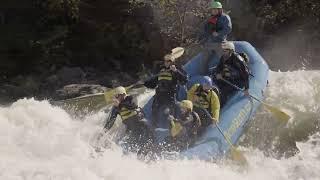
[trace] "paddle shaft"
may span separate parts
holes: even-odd
[[[224,138],[229,145],[233,148],[234,148],[234,147],[231,141],[228,137],[226,137],[222,130],[216,121],[215,120],[215,124],[217,128]]]
[[[233,144],[232,144],[230,139],[226,137],[222,130],[218,124],[217,120],[213,118],[212,117],[208,111],[209,110],[207,110],[203,108],[202,109],[206,114],[209,118],[210,117],[215,124],[220,133],[221,133],[229,145],[233,148]]]
[[[239,87],[233,84],[227,80],[223,78],[221,80],[228,84],[229,85],[240,91],[244,91],[244,89],[242,89]],[[250,97],[254,99],[263,104],[265,104],[265,103],[256,97],[250,94],[249,95]]]

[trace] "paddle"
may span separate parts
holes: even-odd
[[[258,98],[254,96],[249,94],[250,97],[263,104],[264,106],[265,107],[278,119],[284,122],[289,122],[287,121],[291,118],[288,114],[281,110],[277,108],[266,103]],[[233,84],[227,80],[223,78],[221,80],[223,81],[234,88],[240,91],[244,91],[244,90]]]
[[[104,97],[108,105],[111,101],[112,103],[112,101],[114,94],[114,89],[110,89],[112,90],[106,91],[104,93]],[[125,87],[126,91],[130,90],[131,89],[142,87],[145,84],[141,81],[138,81],[138,82],[129,86]]]
[[[222,130],[218,124],[218,121],[214,118],[211,115],[206,109],[202,108],[201,109],[206,115],[208,117],[213,121],[217,128],[224,138],[225,140],[229,145],[231,149],[230,150],[231,158],[236,161],[240,162],[240,164],[245,165],[249,164],[248,163],[246,159],[242,153],[234,147],[230,139],[224,134]]]
[[[231,149],[230,148],[230,152],[232,159],[236,161],[241,163],[243,165],[247,165],[248,163],[246,159],[242,153],[234,147],[230,139],[224,134],[222,130],[218,124],[216,120],[213,120],[217,128],[224,138],[229,145]]]
[[[179,58],[180,57],[184,54],[185,49],[181,47],[177,47],[171,50],[171,56],[175,59]],[[108,102],[111,102],[114,94],[114,92],[112,88],[111,90],[104,92],[104,96],[107,103],[108,105]],[[142,81],[138,81],[138,82],[132,85],[125,87],[125,88],[127,91],[134,88],[138,88],[144,85],[144,83]]]

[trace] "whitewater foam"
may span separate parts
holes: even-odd
[[[305,139],[295,143],[299,149],[298,154],[290,158],[266,156],[262,149],[253,142],[260,142],[265,140],[256,135],[253,139],[248,138],[246,142],[250,146],[242,147],[249,163],[247,171],[239,171],[238,167],[224,162],[217,164],[195,160],[164,160],[146,163],[139,160],[133,155],[123,155],[121,149],[115,145],[101,153],[95,153],[93,140],[100,132],[107,114],[103,112],[88,115],[82,118],[69,114],[61,108],[50,105],[47,101],[37,101],[33,99],[22,99],[7,107],[0,108],[0,180],[89,180],[137,179],[141,180],[160,179],[223,179],[228,180],[263,179],[304,179],[313,180],[320,179],[320,134],[315,131],[312,136],[305,134],[305,138],[310,136],[309,140]],[[270,86],[267,92],[267,102],[292,111],[294,115],[290,127],[285,127],[291,134],[296,132],[295,127],[300,120],[307,125],[307,120],[319,121],[319,98],[320,72],[314,71],[308,72],[304,71],[288,72],[289,73],[271,72]],[[274,122],[267,112],[260,110],[254,121]],[[267,134],[265,126],[260,124],[256,127],[262,129],[254,133]],[[277,131],[271,133],[277,134],[266,138],[273,138],[282,134]],[[143,102],[149,94],[148,92],[139,99]],[[303,114],[309,118],[301,119],[299,114]],[[249,130],[248,135],[254,132]]]

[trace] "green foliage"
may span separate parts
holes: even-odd
[[[266,31],[271,32],[278,30],[282,26],[290,23],[296,21],[302,20],[306,20],[313,23],[314,25],[319,26],[320,22],[320,0],[291,0],[269,1],[264,1],[250,0],[251,4],[252,4],[253,8],[258,16],[263,18],[265,26],[264,26]]]
[[[145,36],[138,21],[132,14],[135,8],[141,7],[141,2],[135,0],[131,7],[128,0],[110,0],[108,1],[102,0],[91,1],[85,0],[4,0],[0,2],[0,39],[0,57],[1,61],[0,66],[0,75],[12,76],[31,72],[42,73],[54,66],[58,68],[65,65],[72,66],[91,66],[105,70],[112,70],[113,67],[108,64],[109,59],[114,60],[119,60],[123,67],[130,67],[130,71],[139,69],[141,65],[136,62],[141,62],[145,53]],[[133,59],[140,59],[134,63]]]

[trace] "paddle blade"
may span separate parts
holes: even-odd
[[[104,92],[104,97],[107,104],[110,104],[111,103],[114,96],[114,90],[112,89]]]
[[[175,58],[173,59],[176,59],[182,56],[183,55],[185,50],[183,50],[185,49],[181,47],[177,47],[171,50],[172,51],[171,55]]]
[[[172,127],[170,132],[171,132],[172,137],[176,137],[181,132],[183,128],[181,124],[177,122],[173,122],[172,120],[171,125]]]
[[[240,163],[242,165],[246,165],[248,164],[247,160],[241,152],[234,147],[231,147],[230,153],[231,155],[232,160],[233,160]]]
[[[107,104],[113,103],[112,102],[112,100],[114,96],[114,89],[110,89],[110,90],[104,92],[104,97]],[[135,88],[139,88],[143,86],[143,84],[144,83],[140,82],[126,87],[125,88],[127,92],[127,94],[129,90]]]
[[[291,117],[286,113],[279,109],[275,107],[264,103],[263,105],[278,119],[284,122],[288,122]]]

